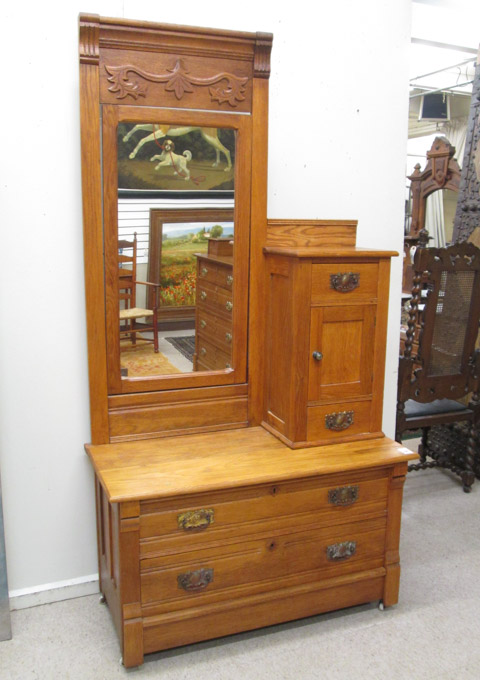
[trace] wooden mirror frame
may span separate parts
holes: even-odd
[[[261,420],[262,381],[251,377],[261,375],[262,330],[261,309],[262,248],[266,233],[266,179],[268,81],[272,35],[183,27],[80,15],[80,86],[83,202],[87,316],[92,442],[101,443],[248,425]],[[236,129],[234,330],[233,369],[159,377],[121,379],[120,373],[118,327],[117,240],[117,124],[124,121],[147,123],[193,124],[201,126]],[[255,333],[249,333],[248,325],[255,318]],[[247,372],[247,340],[249,336]]]
[[[451,190],[458,193],[460,184],[460,169],[457,162],[453,157],[455,153],[455,149],[445,137],[436,137],[433,142],[431,148],[427,153],[427,164],[422,172],[420,163],[416,164],[414,171],[408,178],[411,182],[412,204],[412,219],[409,233],[406,238],[417,239],[421,230],[425,228],[426,204],[427,198],[433,193],[442,189]]]
[[[402,289],[405,294],[409,294],[412,287],[413,267],[411,249],[417,246],[420,233],[425,227],[427,200],[434,192],[445,189],[458,193],[460,184],[460,168],[454,157],[455,149],[445,137],[436,137],[427,153],[427,163],[422,172],[420,163],[415,164],[414,172],[408,178],[411,182],[410,190],[411,194],[411,223],[409,233],[404,236],[404,254],[402,280]]]

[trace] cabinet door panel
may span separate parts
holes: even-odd
[[[318,401],[371,395],[374,347],[375,305],[359,305],[357,306],[327,307],[314,307],[311,311],[311,325],[309,371],[309,401]]]

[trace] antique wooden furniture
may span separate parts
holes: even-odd
[[[133,241],[123,240],[118,240],[118,248],[119,252],[118,259],[119,264],[118,277],[119,298],[124,304],[119,310],[120,326],[120,337],[130,337],[132,345],[136,344],[137,333],[152,333],[153,337],[142,335],[142,342],[153,342],[155,352],[159,352],[158,337],[158,317],[157,313],[158,305],[159,284],[137,280],[137,236],[135,232]],[[141,308],[136,306],[136,294],[137,284],[153,288],[153,303],[152,308]],[[151,324],[139,326],[136,323],[137,319],[151,319]]]
[[[469,492],[473,483],[478,419],[480,414],[479,380],[480,376],[480,351],[475,349],[480,317],[480,249],[463,242],[443,249],[419,247],[415,253],[413,295],[404,353],[400,358],[396,428],[396,439],[400,442],[405,431],[422,428],[422,443],[419,450],[421,462],[408,467],[413,470],[437,466],[447,467],[461,476],[464,491]],[[467,451],[461,465],[455,455],[444,455],[430,448],[428,444],[429,427],[467,420],[470,424]],[[418,349],[414,354],[412,348],[415,331],[419,326]],[[468,405],[459,401],[468,394],[472,393]],[[421,315],[416,315],[420,300],[424,305]],[[426,297],[421,297],[422,288],[426,290]],[[426,456],[431,455],[434,459],[427,462]]]
[[[214,239],[209,243],[208,255],[197,255],[197,279],[196,302],[195,337],[194,370],[206,370],[227,369],[231,368],[232,362],[231,350],[233,336],[232,332],[233,288],[233,242],[228,240]]]
[[[453,242],[463,241],[473,237],[476,245],[480,245],[479,222],[478,216],[480,209],[480,165],[479,156],[480,124],[480,50],[477,57],[467,130],[467,135],[461,173],[459,195],[454,221]]]
[[[406,460],[412,455],[386,438],[292,451],[262,428],[254,428],[174,438],[159,443],[155,440],[87,446],[97,476],[98,522],[103,527],[99,547],[102,590],[107,599],[123,645],[123,660],[127,666],[141,664],[145,653],[366,602],[382,600],[385,606],[395,604],[398,596],[400,511]]]
[[[416,165],[413,174],[407,178],[411,180],[412,206],[412,212],[410,230],[408,236],[413,239],[418,239],[421,230],[425,228],[426,206],[427,198],[433,193],[442,189],[451,190],[458,193],[460,184],[460,169],[457,162],[454,158],[455,149],[445,137],[436,137],[432,144],[431,148],[427,153],[427,163],[422,172],[420,164]]]
[[[357,252],[355,221],[266,220],[267,115],[269,64],[272,36],[136,22],[83,15],[80,19],[80,49],[83,201],[92,442],[85,447],[95,468],[100,586],[114,618],[126,667],[142,664],[144,653],[374,600],[390,605],[397,601],[399,584],[399,536],[403,486],[408,461],[418,456],[381,434],[383,355],[380,344],[384,335],[389,253]],[[182,374],[133,378],[120,375],[118,328],[118,211],[117,152],[126,137],[125,122],[146,133],[145,148],[168,125],[205,132],[235,131],[234,245],[232,254],[216,252],[199,259],[199,289],[231,292],[231,363]],[[308,377],[310,329],[335,323],[334,315],[355,360],[346,396],[340,386],[328,399],[322,393],[306,398],[303,386]],[[289,445],[310,444],[295,450],[261,426],[276,380],[274,368],[266,368],[270,352],[281,358],[285,390],[303,395],[285,430]],[[345,410],[359,409],[359,425],[348,442],[314,446],[325,441],[321,410],[327,402]],[[284,270],[302,273],[302,280],[285,278],[285,325],[275,315],[267,321],[269,273],[265,262],[280,259]],[[329,290],[330,266],[335,274],[360,273],[360,286],[351,293]],[[227,161],[203,172],[221,182],[232,170]],[[295,332],[304,336],[307,348],[294,357]],[[137,165],[136,147],[130,154],[132,173]],[[218,305],[207,313],[223,321]],[[310,275],[315,289],[311,296],[305,281]],[[371,340],[373,363],[364,350]],[[323,389],[323,383],[312,379],[312,389]],[[309,431],[301,431],[308,412]],[[318,273],[328,267],[327,282]],[[375,313],[378,331],[371,329]]]
[[[309,247],[297,248],[270,246],[265,248],[268,277],[267,368],[267,388],[265,394],[265,426],[291,447],[299,447],[381,436],[383,388],[390,257],[396,253],[364,250],[353,248],[333,249]],[[306,377],[299,384],[298,375]]]
[[[445,137],[436,137],[427,153],[427,164],[422,171],[420,164],[416,164],[413,174],[408,177],[411,183],[410,189],[411,193],[411,219],[410,230],[404,240],[404,254],[402,287],[404,292],[411,290],[413,274],[412,263],[412,254],[417,246],[420,233],[426,226],[427,200],[434,193],[441,190],[448,190],[458,193],[460,185],[460,168],[454,157],[455,149]]]

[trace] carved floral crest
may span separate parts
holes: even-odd
[[[152,74],[133,65],[122,65],[118,66],[104,65],[108,75],[108,81],[113,84],[109,87],[109,91],[116,94],[118,99],[123,99],[130,95],[135,99],[141,96],[145,97],[148,90],[147,84],[140,81],[135,75],[142,79],[155,83],[165,83],[165,90],[174,93],[179,101],[185,94],[194,93],[194,87],[208,87],[212,101],[216,101],[221,104],[226,102],[233,107],[245,99],[245,90],[248,77],[240,77],[227,72],[222,72],[210,77],[204,78],[191,75],[183,60],[178,58],[173,68],[166,69],[164,74]]]

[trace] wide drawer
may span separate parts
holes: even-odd
[[[217,316],[209,310],[201,306],[197,308],[196,327],[196,334],[202,336],[221,348],[227,353],[231,351],[233,337],[232,326],[232,320]]]
[[[337,264],[312,264],[312,275],[311,298],[312,304],[350,304],[356,301],[374,301],[377,297],[378,273],[378,263],[339,263]]]
[[[328,525],[332,526],[353,521],[360,516],[364,517],[385,515],[388,490],[388,476],[385,470],[371,470],[354,474],[312,478],[193,496],[169,501],[146,501],[142,503],[140,520],[141,556],[192,550],[203,543],[229,540],[233,537],[258,535],[274,530],[286,530],[290,527]]]
[[[307,441],[342,439],[346,436],[363,434],[371,432],[371,412],[372,404],[371,400],[341,403],[307,407]]]
[[[198,280],[203,282],[205,281],[211,284],[219,286],[228,290],[232,289],[233,282],[232,267],[231,265],[218,263],[211,260],[199,259],[198,264]]]
[[[196,339],[196,347],[197,363],[213,370],[218,370],[232,367],[231,348],[228,350],[218,347],[202,334],[197,334]]]
[[[203,594],[225,591],[250,584],[258,590],[259,583],[267,589],[275,587],[275,582],[289,576],[309,573],[311,579],[330,578],[361,570],[371,569],[383,566],[384,554],[386,517],[366,521],[356,522],[335,527],[312,528],[307,530],[295,530],[251,540],[246,539],[197,550],[189,553],[166,555],[141,560],[141,601],[144,606],[159,601],[201,598]]]
[[[204,309],[209,309],[215,313],[223,316],[227,319],[232,318],[233,302],[233,295],[231,290],[226,290],[218,286],[212,285],[205,281],[198,281],[196,294],[197,304],[201,305]]]

